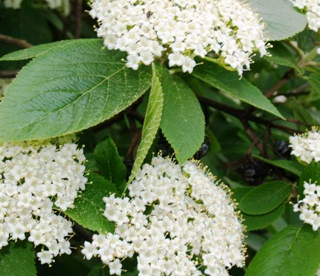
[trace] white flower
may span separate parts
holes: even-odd
[[[122,265],[119,259],[115,259],[114,261],[109,263],[109,271],[111,275],[117,274],[115,275],[121,275],[121,271]]]
[[[311,225],[314,231],[317,231],[320,227],[320,186],[315,183],[311,183],[305,182],[304,185],[304,198],[301,200],[296,204],[294,206],[293,210],[296,212],[300,211],[300,215],[299,218],[306,223]]]
[[[117,198],[113,195],[103,198],[106,205],[104,214],[110,221],[114,221],[116,225],[114,234],[94,235],[92,243],[85,243],[82,253],[89,259],[93,256],[98,256],[105,264],[109,265],[110,273],[120,275],[121,271],[121,265],[120,260],[137,254],[139,275],[202,275],[199,269],[201,267],[206,270],[206,275],[228,275],[227,269],[235,265],[241,267],[245,258],[245,250],[243,244],[243,228],[236,212],[234,203],[230,200],[228,189],[223,185],[216,182],[213,176],[202,170],[198,164],[188,161],[181,166],[168,159],[160,157],[153,157],[151,165],[145,164],[137,174],[135,179],[128,187],[130,197]],[[116,209],[119,213],[116,217],[114,214]]]
[[[204,58],[209,53],[213,54],[215,58],[223,57],[222,61],[226,64],[231,66],[238,71],[239,75],[242,75],[243,67],[248,67],[253,52],[258,51],[262,55],[267,54],[263,32],[264,26],[256,15],[244,1],[238,0],[206,0],[202,1],[172,0],[153,0],[143,1],[121,0],[92,0],[90,15],[98,20],[97,34],[104,39],[104,43],[107,48],[120,50],[128,53],[127,66],[135,70],[142,64],[148,65],[157,59],[168,59],[169,67],[176,66],[182,66],[182,71],[191,73],[196,63],[193,59],[197,56]]]
[[[55,213],[53,205],[63,211],[73,207],[73,202],[79,190],[84,190],[87,180],[84,176],[85,168],[83,164],[85,158],[82,149],[77,149],[76,145],[72,143],[69,136],[69,141],[65,138],[57,139],[58,146],[52,145],[49,140],[17,143],[5,143],[0,146],[0,207],[1,211],[0,220],[0,248],[7,245],[9,240],[25,239],[28,232],[28,240],[36,246],[42,245],[43,249],[37,255],[42,264],[46,263],[50,264],[55,256],[62,254],[71,254],[70,243],[68,239],[72,232],[72,223],[61,215]]]
[[[306,14],[308,22],[308,25],[310,29],[316,32],[318,32],[318,31],[320,27],[320,0],[290,0],[293,4],[296,7],[302,10],[307,10]]]
[[[293,148],[291,154],[294,155],[300,159],[300,160],[309,164],[314,160],[315,162],[319,162],[320,160],[320,134],[317,128],[313,127],[311,130],[299,135],[290,136],[289,140],[290,144],[289,146]]]

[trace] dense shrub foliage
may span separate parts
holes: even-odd
[[[0,276],[69,275],[103,276],[108,275],[156,275],[311,276],[320,275],[320,71],[320,0],[224,0],[92,0],[4,0],[0,4]]]

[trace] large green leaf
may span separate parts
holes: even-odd
[[[73,43],[76,41],[72,40],[67,40],[63,41],[60,41],[49,43],[37,45],[29,48],[17,51],[12,52],[1,57],[0,61],[13,61],[30,59],[38,56],[45,53],[53,48],[58,47],[62,47],[69,43]],[[87,39],[83,39],[82,41],[88,41]],[[78,42],[82,40],[77,40]]]
[[[196,67],[192,74],[199,79],[220,90],[228,94],[260,109],[264,110],[273,114],[281,118],[284,118],[279,112],[271,103],[261,92],[259,89],[250,83],[244,78],[240,79],[237,73],[228,71],[216,64],[205,61],[204,63]]]
[[[265,35],[268,39],[273,41],[278,40],[283,40],[292,36],[300,32],[305,28],[307,23],[306,16],[298,12],[288,0],[246,0],[260,16],[265,24],[266,23]]]
[[[4,247],[0,250],[0,276],[37,276],[34,258],[34,251],[32,243],[26,241],[22,241],[16,242],[11,241],[8,246]]]
[[[17,78],[13,82],[0,105],[0,141],[11,141],[41,139],[73,133],[88,128],[114,116],[136,101],[150,86],[151,78],[150,68],[141,66],[137,71],[127,68],[123,62],[124,54],[118,51],[108,51],[103,48],[102,41],[97,39],[71,41],[60,47],[56,47],[38,56],[22,69]]]
[[[169,70],[164,70],[161,81],[164,97],[163,116],[162,114],[161,128],[166,138],[173,148],[177,159],[179,163],[184,163],[189,157],[190,159],[200,147],[204,139],[204,127],[205,123],[204,116],[199,103],[192,90],[187,85],[185,82],[175,75],[170,75]]]
[[[103,141],[99,143],[96,147],[94,151],[94,157],[96,161],[99,171],[99,173],[103,176],[108,180],[116,185],[120,193],[122,192],[125,187],[126,183],[126,168],[123,162],[121,157],[119,156],[117,148],[115,144],[111,138],[108,138]]]
[[[161,121],[163,107],[163,103],[164,99],[161,85],[160,80],[161,75],[160,70],[162,68],[157,68],[154,64],[152,65],[153,71],[152,82],[150,94],[147,108],[143,125],[141,142],[140,143],[137,151],[137,155],[133,167],[129,180],[129,183],[134,179],[135,175],[139,169],[148,153],[149,150],[156,135],[160,125]]]
[[[274,166],[277,167],[284,169],[298,176],[300,176],[303,169],[303,166],[299,163],[295,161],[289,160],[280,159],[276,160],[272,160],[265,158],[262,157],[258,155],[253,155],[254,158],[261,160],[264,162]]]
[[[249,215],[242,213],[242,218],[244,219],[243,223],[246,227],[246,230],[249,231],[255,230],[262,229],[270,225],[279,218],[284,211],[285,204],[281,204],[279,207],[272,211],[268,213],[260,215]],[[246,186],[244,187],[240,187],[233,189],[232,190],[232,198],[233,198],[238,202],[240,202],[243,197],[250,191],[254,189],[254,187],[250,187]]]
[[[74,202],[75,207],[72,209],[67,209],[66,214],[75,221],[84,227],[93,231],[97,231],[100,233],[114,232],[114,224],[106,219],[103,215],[103,211],[105,208],[105,204],[103,201],[103,197],[107,196],[114,193],[118,193],[118,192],[114,184],[97,174],[89,174],[89,184],[86,185],[86,188]]]
[[[255,215],[257,216],[244,214],[243,215],[244,222],[243,223],[246,227],[246,231],[251,231],[265,228],[270,225],[278,219],[283,213],[285,209],[285,205],[283,204],[282,204],[274,210],[268,213],[261,215]]]
[[[252,260],[245,274],[245,276],[306,276],[315,276],[320,264],[320,256],[319,252],[320,244],[320,231],[315,232],[308,226],[299,227],[295,226],[290,226],[275,235],[269,240],[265,244],[263,247]]]
[[[268,213],[277,208],[289,195],[291,191],[291,186],[287,182],[283,181],[273,181],[271,182],[267,182],[251,190],[246,194],[242,198],[239,204],[239,209],[245,213],[251,215],[259,215]]]

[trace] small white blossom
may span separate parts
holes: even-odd
[[[261,56],[267,54],[263,32],[264,26],[258,17],[243,0],[206,0],[202,1],[160,0],[137,1],[127,0],[92,0],[90,15],[98,20],[97,35],[103,38],[105,46],[110,50],[114,49],[127,52],[127,66],[135,70],[142,64],[148,65],[158,59],[169,61],[169,67],[176,66],[182,66],[182,71],[191,73],[196,65],[195,59],[196,55],[203,58],[209,53],[216,58],[223,57],[222,63],[229,65],[242,75],[243,67],[249,68],[253,52],[260,52]]]
[[[304,198],[294,205],[294,208],[293,208],[295,212],[300,212],[300,219],[306,223],[311,225],[314,231],[317,231],[320,227],[320,186],[315,184],[316,183],[309,183],[305,182],[304,185]]]
[[[85,242],[82,252],[88,260],[97,255],[110,268],[110,274],[121,275],[121,260],[137,253],[139,275],[202,275],[200,268],[205,270],[205,275],[228,275],[228,269],[235,265],[241,267],[245,258],[243,227],[225,186],[215,181],[214,177],[200,168],[198,164],[188,161],[181,166],[168,159],[160,157],[153,157],[151,165],[146,163],[137,174],[135,179],[128,187],[130,197],[117,198],[113,195],[103,198],[106,205],[104,215],[111,221],[115,222],[115,233],[93,235],[93,243]],[[117,209],[118,215],[114,215]]]
[[[314,159],[315,163],[320,161],[320,134],[319,130],[315,127],[314,126],[311,130],[299,135],[290,136],[289,140],[290,144],[289,146],[293,149],[292,150],[291,154],[297,157],[302,161],[308,164],[310,164]]]
[[[320,0],[290,0],[293,4],[296,7],[301,10],[307,11],[306,12],[307,19],[308,21],[308,25],[310,29],[316,32],[318,32],[318,31],[320,27]]]
[[[79,190],[84,190],[87,180],[84,176],[85,168],[83,164],[85,158],[82,149],[77,149],[76,145],[71,142],[69,136],[69,142],[64,138],[57,139],[58,146],[51,144],[49,140],[42,141],[11,143],[3,143],[0,147],[0,207],[1,211],[0,220],[0,248],[6,246],[9,240],[24,240],[28,235],[28,241],[33,242],[35,246],[42,245],[42,251],[37,254],[41,263],[50,264],[55,256],[62,254],[71,254],[69,238],[72,233],[72,223],[54,211],[54,207],[64,211],[68,208],[71,208]]]

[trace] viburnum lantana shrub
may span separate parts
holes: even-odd
[[[101,276],[105,275],[148,276],[226,275],[239,276],[319,276],[320,253],[319,185],[320,177],[319,131],[320,119],[320,60],[319,5],[317,1],[259,0],[94,0],[90,1],[48,0],[3,0],[0,6],[0,275],[17,275]],[[70,135],[76,135],[77,139],[69,140]]]

